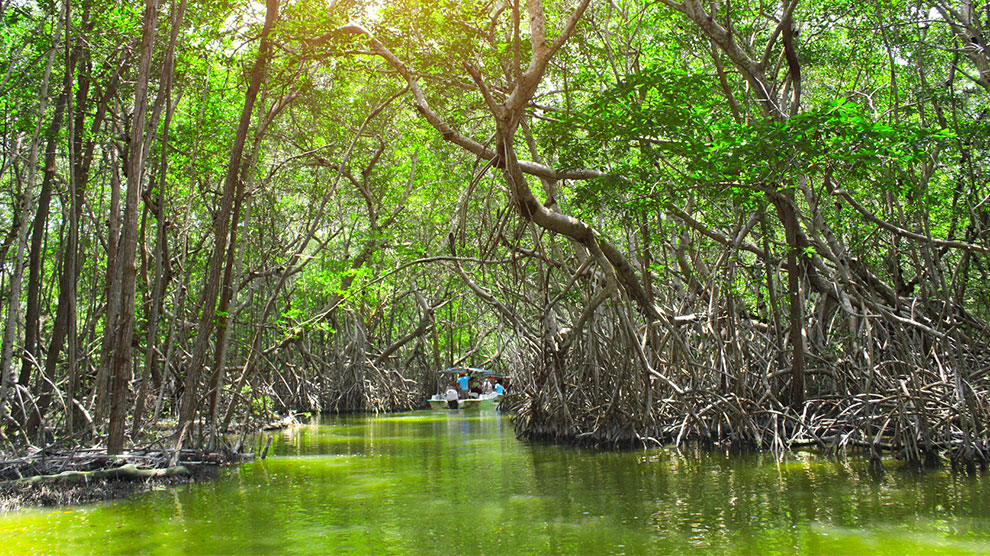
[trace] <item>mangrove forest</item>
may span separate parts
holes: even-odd
[[[893,455],[916,467],[986,468],[990,448],[990,3],[980,0],[328,0],[142,0],[3,0],[0,11],[0,460],[70,448],[111,455],[154,448],[164,454],[232,449],[239,433],[295,412],[383,414],[415,410],[449,385],[443,368],[481,367],[511,378],[501,407],[518,439],[595,448],[713,447],[723,451],[861,453],[876,466]]]

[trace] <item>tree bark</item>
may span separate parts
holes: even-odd
[[[168,239],[166,233],[166,190],[167,186],[169,133],[175,105],[171,100],[176,42],[186,7],[186,0],[180,0],[177,9],[173,9],[170,20],[170,35],[164,63],[162,87],[157,97],[150,130],[157,129],[158,114],[164,106],[165,112],[164,128],[161,151],[157,201],[154,212],[157,220],[155,254],[155,268],[145,335],[144,368],[134,408],[131,433],[132,439],[140,433],[146,399],[149,379],[155,375],[155,359],[158,327],[165,286],[164,268],[168,252]]]
[[[261,42],[257,57],[250,73],[250,81],[245,98],[234,143],[232,147],[221,199],[218,207],[214,224],[214,245],[203,290],[200,324],[196,341],[185,379],[178,424],[179,433],[174,445],[179,448],[189,430],[198,406],[199,384],[205,362],[208,345],[215,326],[217,301],[230,224],[230,217],[238,182],[241,177],[243,153],[256,99],[260,90],[271,49],[270,32],[276,20],[278,9],[278,0],[267,0],[265,21],[261,33]]]
[[[44,173],[32,230],[29,264],[28,294],[25,321],[25,335],[24,352],[18,384],[29,388],[32,368],[37,364],[40,354],[38,349],[40,333],[41,295],[43,247],[51,201],[55,172],[57,135],[61,127],[67,92],[63,91],[62,95],[57,99],[54,115],[46,134],[46,148]]]
[[[117,454],[123,452],[126,396],[132,364],[132,343],[134,331],[135,309],[136,255],[138,224],[138,208],[141,196],[141,184],[143,176],[146,133],[145,125],[148,107],[147,99],[159,4],[159,0],[147,0],[145,4],[141,53],[135,96],[133,123],[130,136],[127,166],[127,185],[119,251],[114,274],[119,280],[115,296],[120,300],[119,314],[113,327],[115,334],[112,346],[108,346],[113,352],[110,370],[111,385],[110,410],[107,444],[107,454]]]
[[[4,407],[13,379],[12,361],[13,345],[16,335],[17,318],[20,308],[21,287],[24,273],[24,251],[26,247],[29,221],[27,217],[33,194],[41,132],[46,111],[50,78],[57,48],[53,47],[49,54],[39,94],[39,106],[37,122],[30,146],[28,161],[28,178],[22,196],[18,222],[16,253],[14,271],[11,277],[7,314],[2,345],[0,351],[0,419],[4,419]],[[60,35],[69,14],[69,8],[66,4],[64,20],[59,18],[56,37]]]
[[[804,405],[805,393],[804,342],[803,343],[804,327],[803,297],[801,283],[801,266],[802,248],[798,240],[799,226],[793,206],[793,194],[775,194],[771,197],[785,229],[785,236],[788,247],[788,256],[787,260],[788,270],[789,326],[789,337],[791,348],[791,354],[789,403],[793,409],[800,410]]]

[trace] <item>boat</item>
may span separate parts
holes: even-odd
[[[504,374],[483,369],[468,367],[453,367],[439,371],[438,384],[439,391],[428,400],[431,409],[452,409],[445,396],[448,384],[454,382],[454,378],[464,373],[472,380],[506,380],[511,378]],[[478,410],[486,408],[496,409],[504,394],[493,392],[480,394],[472,392],[469,397],[457,399],[457,409],[470,410]]]
[[[472,409],[479,410],[483,408],[496,408],[503,395],[492,392],[489,394],[481,394],[476,398],[465,398],[457,400],[458,405],[457,409],[472,410]],[[450,409],[448,401],[444,399],[442,394],[435,394],[428,400],[431,409]]]

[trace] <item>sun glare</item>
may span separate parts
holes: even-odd
[[[364,19],[363,23],[368,24],[379,23],[381,18],[380,12],[384,5],[384,0],[373,0],[365,6],[364,13]]]

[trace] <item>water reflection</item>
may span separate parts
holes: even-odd
[[[296,429],[275,433],[269,459],[228,470],[217,482],[145,494],[125,502],[70,511],[33,511],[0,518],[0,553],[131,553],[534,554],[990,554],[990,487],[986,478],[935,473],[926,475],[890,473],[880,483],[871,479],[863,465],[853,461],[828,461],[805,452],[780,461],[761,455],[738,456],[658,450],[647,452],[603,453],[517,441],[508,421],[497,414],[430,411],[398,415],[326,417]]]

